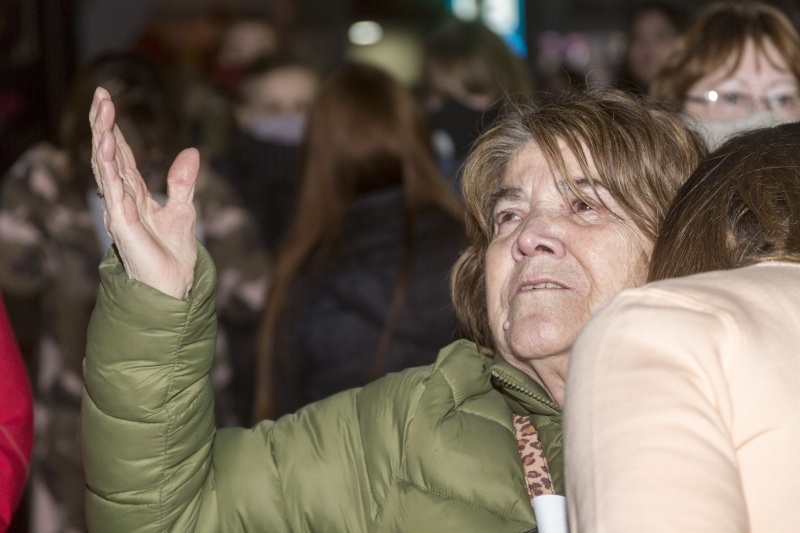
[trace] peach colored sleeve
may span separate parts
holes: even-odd
[[[737,350],[738,329],[726,314],[681,297],[651,288],[624,293],[594,317],[580,335],[571,356],[565,411],[565,465],[571,531],[604,533],[649,532],[743,532],[749,530],[747,509],[739,475],[735,451],[730,439],[731,405],[726,377],[732,354]]]

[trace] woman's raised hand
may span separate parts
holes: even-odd
[[[167,201],[163,207],[152,198],[136,166],[132,152],[120,130],[114,123],[115,109],[108,92],[99,87],[94,95],[89,118],[92,129],[92,165],[104,213],[104,223],[117,248],[128,276],[178,299],[187,297],[193,282],[197,251],[195,232],[196,214],[193,202],[194,190],[199,168],[199,153],[193,148],[182,151],[173,162],[167,177]]]

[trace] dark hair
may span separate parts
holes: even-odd
[[[687,13],[679,6],[673,3],[661,1],[651,1],[636,5],[629,13],[627,19],[627,27],[630,30],[639,17],[647,13],[656,12],[665,17],[676,33],[680,33],[684,30],[687,20]]]
[[[736,59],[730,67],[731,73],[738,67],[747,41],[752,38],[758,50],[763,52],[765,42],[772,42],[785,60],[796,79],[800,82],[800,36],[788,18],[779,10],[771,6],[756,2],[724,2],[711,5],[703,11],[685,33],[678,38],[651,84],[649,95],[656,99],[681,104],[689,89],[700,79],[726,65],[732,56]]]
[[[433,71],[441,71],[456,81],[465,93],[489,95],[493,100],[499,100],[507,94],[518,98],[532,91],[531,76],[525,63],[511,51],[501,38],[480,22],[466,22],[456,19],[449,19],[438,27],[428,38],[425,59],[425,69],[430,80]]]
[[[263,322],[259,352],[256,399],[254,417],[258,420],[268,415],[270,407],[270,380],[277,322],[286,305],[293,282],[301,271],[321,268],[343,237],[342,230],[349,204],[361,194],[393,186],[402,186],[404,191],[406,240],[403,262],[375,359],[379,361],[388,349],[395,322],[401,312],[410,271],[414,221],[417,213],[426,207],[439,209],[459,221],[463,219],[463,209],[449,190],[435,163],[424,116],[411,92],[384,72],[373,66],[350,64],[339,68],[324,82],[310,111],[297,210],[279,252]]]
[[[246,86],[252,81],[284,69],[302,69],[307,71],[314,76],[319,76],[319,71],[312,64],[289,54],[283,53],[277,53],[258,58],[251,63],[245,68],[237,82],[233,95],[233,103],[240,105],[246,103],[248,98]]]
[[[538,144],[554,173],[567,182],[573,194],[585,197],[566,171],[563,151],[568,150],[574,154],[586,178],[605,187],[620,207],[621,212],[615,214],[629,220],[651,241],[655,240],[658,228],[677,190],[706,151],[699,137],[684,124],[679,115],[652,101],[638,100],[619,91],[568,91],[553,100],[538,107],[520,108],[506,115],[479,138],[464,166],[463,194],[468,213],[467,230],[470,245],[458,260],[452,276],[451,291],[456,312],[462,327],[472,341],[492,350],[494,343],[489,325],[485,284],[485,255],[492,237],[494,200],[503,183],[507,165],[519,150],[532,143]]]
[[[165,185],[165,178],[169,163],[177,153],[181,144],[177,134],[177,117],[167,95],[162,74],[154,64],[140,56],[128,53],[114,53],[99,57],[79,72],[73,81],[69,97],[59,125],[59,140],[61,145],[66,148],[74,164],[78,166],[78,173],[93,183],[89,165],[91,150],[91,130],[87,118],[94,91],[99,85],[108,90],[115,104],[115,119],[135,153],[137,164],[152,190],[162,190]]]
[[[654,248],[649,271],[649,281],[689,275],[712,270],[731,269],[766,260],[782,260],[800,262],[800,124],[793,123],[780,126],[752,131],[733,138],[703,160],[679,192],[665,220]]]

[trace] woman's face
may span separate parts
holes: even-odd
[[[655,75],[675,38],[677,34],[676,29],[666,15],[657,9],[650,9],[638,15],[631,26],[627,55],[628,68],[635,81],[646,85],[650,83]]]
[[[598,194],[608,209],[595,200],[585,201],[573,197],[559,176],[555,177],[537,144],[531,143],[520,149],[510,162],[504,177],[504,185],[494,210],[494,235],[486,254],[486,276],[488,315],[498,351],[511,364],[523,370],[549,358],[568,354],[580,329],[597,308],[623,289],[640,285],[645,281],[646,264],[653,245],[631,222],[620,219],[610,212],[622,213],[607,190],[598,185]],[[584,190],[586,198],[596,198],[570,150],[561,149],[567,168],[573,180]]]
[[[747,117],[766,110],[771,110],[782,118],[792,121],[800,120],[800,87],[785,58],[781,56],[773,42],[766,39],[760,50],[752,39],[748,39],[743,50],[741,60],[737,68],[731,72],[731,68],[736,58],[731,56],[725,65],[699,79],[687,92],[685,108],[688,113],[700,120],[729,120]]]

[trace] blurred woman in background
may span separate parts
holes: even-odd
[[[706,139],[711,149],[736,132],[800,119],[800,36],[788,18],[776,8],[756,2],[725,2],[712,5],[702,12],[691,26],[676,42],[651,86],[650,95],[656,99],[674,102],[689,114],[695,127]]]
[[[310,112],[298,204],[295,215],[279,253],[263,326],[263,346],[258,364],[256,420],[293,411],[306,404],[345,389],[362,386],[385,373],[430,363],[438,348],[459,337],[448,289],[448,273],[466,242],[460,206],[436,168],[423,115],[409,90],[377,68],[354,64],[341,67],[324,83]]]
[[[676,38],[683,30],[685,17],[684,13],[672,4],[664,2],[648,2],[636,7],[630,16],[628,24],[626,49],[620,78],[617,82],[617,88],[639,95],[647,94],[651,82]]]

